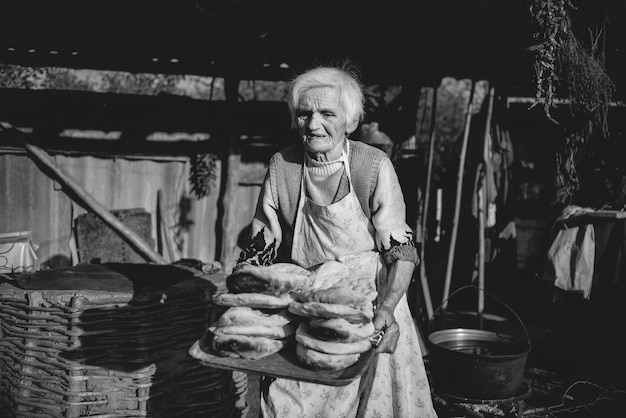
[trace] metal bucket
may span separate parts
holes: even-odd
[[[528,340],[524,342],[509,335],[482,329],[453,328],[440,330],[430,333],[427,340],[427,345],[430,351],[430,369],[435,391],[440,393],[469,399],[484,400],[496,400],[514,397],[521,387],[528,355],[530,351],[530,343],[525,326],[516,314],[505,304],[494,298],[512,312],[521,324]]]

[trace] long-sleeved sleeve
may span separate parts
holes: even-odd
[[[282,232],[278,216],[277,206],[272,193],[272,187],[268,169],[268,173],[265,177],[257,203],[255,214],[251,226],[250,237],[248,246],[241,253],[238,262],[234,270],[237,270],[239,266],[243,264],[262,265],[269,265],[275,262],[277,251],[282,241]]]
[[[405,260],[418,264],[419,260],[413,239],[413,232],[406,222],[406,207],[401,187],[391,160],[385,158],[380,165],[376,188],[374,192],[372,204],[372,223],[376,231],[376,245],[383,254],[386,263],[390,264],[398,260]]]

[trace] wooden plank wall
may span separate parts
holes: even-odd
[[[163,191],[164,229],[174,245],[175,258],[196,258],[206,262],[216,259],[216,232],[219,186],[207,197],[198,199],[190,193],[188,181],[189,163],[185,161],[167,161],[135,160],[56,155],[56,161],[81,182],[83,187],[110,210],[121,209],[142,208],[152,214],[154,239],[157,233],[156,216],[158,190]],[[77,263],[73,247],[73,221],[86,210],[72,202],[53,180],[44,174],[26,154],[0,154],[0,233],[30,230],[40,246],[37,252],[41,263],[60,263],[64,265]],[[249,195],[250,186],[243,189],[244,196]],[[251,217],[248,212],[242,212],[242,219]]]

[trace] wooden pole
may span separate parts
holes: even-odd
[[[427,223],[430,195],[430,191],[434,153],[436,119],[437,89],[433,88],[433,93],[431,111],[429,147],[426,174],[426,180],[424,188],[424,194],[421,224],[421,242],[420,257],[421,261],[420,266],[420,277],[428,318],[430,319],[434,315],[425,264],[425,249],[427,238]]]
[[[478,253],[478,305],[477,309],[479,329],[483,329],[484,297],[484,279],[485,257],[485,236],[484,232],[485,228],[485,194],[483,190],[485,173],[484,164],[479,173],[479,186],[477,191],[478,211],[478,246],[479,244]]]
[[[162,190],[157,190],[157,204],[158,220],[157,224],[158,224],[159,233],[165,246],[170,262],[175,262],[175,255],[170,240],[170,236],[167,229],[167,225],[164,216],[165,214],[163,206],[163,195]]]
[[[487,170],[487,165],[491,163],[489,162],[490,136],[490,128],[493,110],[494,94],[495,90],[493,86],[490,88],[483,144],[482,166],[480,174],[480,179],[478,190],[479,244],[478,279],[478,315],[480,327],[482,328],[484,309],[485,270],[485,249],[486,207],[487,203],[486,201],[485,190]]]
[[[237,247],[237,236],[242,225],[239,224],[237,218],[237,204],[236,193],[238,186],[238,178],[240,163],[240,154],[231,154],[226,157],[226,181],[224,197],[223,196],[224,216],[222,222],[223,235],[222,244],[221,262],[226,272],[230,272],[235,265],[237,256],[235,252]]]
[[[473,104],[475,85],[472,83],[470,96],[467,108],[462,146],[459,161],[454,213],[449,250],[447,262],[442,301],[442,310],[447,309],[447,301],[450,290],[452,271],[458,231],[458,226],[463,185],[463,179],[469,134],[473,109]]]
[[[237,106],[239,94],[239,79],[235,78],[227,78],[225,81],[225,91],[228,111],[226,152],[223,156],[223,167],[222,172],[225,176],[224,185],[224,192],[222,200],[222,207],[223,213],[222,226],[221,254],[220,259],[225,272],[230,272],[236,263],[238,254],[235,253],[237,246],[237,237],[240,231],[241,225],[238,223],[237,192],[239,181],[239,172],[241,157],[239,150],[239,136],[237,126]]]
[[[27,151],[55,175],[56,179],[60,184],[73,192],[82,202],[78,202],[87,206],[87,208],[97,215],[118,234],[130,242],[144,257],[153,262],[161,264],[167,264],[166,260],[159,254],[138,235],[119,220],[106,208],[86,191],[72,176],[67,173],[42,149],[28,142],[20,132],[13,128],[15,135],[23,144]],[[6,130],[3,126],[2,130]]]

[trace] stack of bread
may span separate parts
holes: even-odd
[[[374,284],[368,276],[358,269],[333,261],[325,263],[313,272],[307,286],[292,292],[293,301],[289,307],[289,311],[303,318],[296,332],[296,354],[299,361],[311,369],[332,371],[344,369],[357,362],[361,355],[372,348],[371,338],[375,333],[373,318],[373,302],[377,295]]]
[[[291,341],[299,323],[297,317],[287,311],[292,301],[291,293],[309,285],[311,272],[294,264],[286,263],[279,263],[268,266],[258,266],[246,265],[226,278],[228,292],[217,295],[213,300],[215,304],[226,307],[226,310],[215,323],[211,324],[200,342],[200,348],[204,350],[208,349],[223,356],[248,359],[259,359],[280,351]]]

